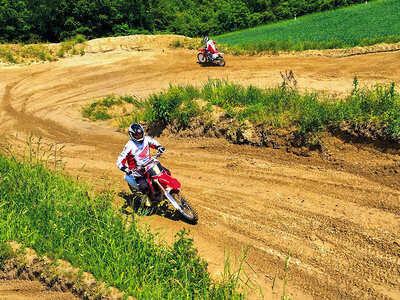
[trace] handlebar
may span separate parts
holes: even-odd
[[[154,160],[155,160],[163,154],[164,153],[158,152],[157,153],[155,157],[151,157],[146,163],[141,166],[141,168],[145,170],[146,169],[146,165],[147,166],[154,162]]]

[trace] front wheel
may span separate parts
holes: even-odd
[[[197,58],[199,62],[203,64],[206,63],[207,59],[204,53],[198,53]]]
[[[222,57],[218,57],[216,60],[217,65],[222,67],[225,66],[225,61]]]
[[[171,193],[171,195],[177,203],[181,209],[181,213],[189,223],[194,224],[198,223],[198,216],[196,212],[189,203],[181,194],[177,193]]]

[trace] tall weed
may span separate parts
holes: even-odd
[[[60,44],[60,48],[58,51],[57,56],[62,57],[67,53],[71,52],[72,55],[81,54],[84,48],[84,44],[83,44],[86,40],[86,39],[83,35],[79,34],[77,35],[72,37],[68,39],[61,43]],[[80,48],[76,50],[75,46],[79,44],[81,44]]]
[[[153,94],[149,97],[149,101],[152,106],[153,116],[154,117],[153,121],[159,121],[157,122],[167,123],[173,120],[180,120],[183,124],[187,125],[192,117],[200,114],[200,107],[194,100],[199,97],[200,94],[198,89],[190,85],[188,86],[170,86],[168,90],[159,94]]]

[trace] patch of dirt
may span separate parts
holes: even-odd
[[[194,118],[189,125],[184,125],[177,121],[173,122],[164,128],[148,126],[149,134],[159,136],[161,133],[165,135],[170,135],[181,138],[197,138],[201,137],[216,138],[224,138],[230,142],[241,145],[246,144],[259,147],[270,147],[276,149],[284,148],[288,152],[299,154],[307,156],[309,151],[317,150],[322,150],[320,141],[313,143],[311,139],[315,136],[311,134],[307,135],[302,135],[296,128],[288,129],[278,129],[265,125],[254,125],[247,121],[241,123],[222,113],[219,116],[211,120],[202,116]]]
[[[55,299],[115,299],[134,299],[131,297],[124,298],[124,294],[112,287],[108,287],[103,283],[97,282],[91,274],[85,272],[80,274],[79,269],[73,267],[67,262],[58,259],[56,263],[45,257],[39,258],[32,249],[26,248],[21,252],[21,245],[14,243],[9,243],[17,254],[12,258],[4,262],[0,270],[0,299],[44,299],[48,300]]]
[[[251,275],[251,279],[262,287],[265,299],[280,299],[283,289],[284,268],[288,250],[290,255],[287,292],[294,299],[326,298],[331,299],[397,299],[400,294],[400,249],[397,242],[400,232],[400,158],[398,150],[385,151],[373,144],[347,142],[340,136],[327,136],[323,138],[325,151],[309,151],[307,156],[288,153],[284,147],[261,147],[233,144],[222,138],[212,137],[180,137],[176,134],[164,132],[156,138],[168,149],[160,160],[182,184],[183,192],[199,213],[199,224],[194,226],[158,215],[141,218],[141,222],[149,222],[154,229],[165,231],[165,238],[171,241],[174,234],[183,228],[189,228],[201,256],[208,260],[210,273],[217,277],[223,270],[224,250],[231,249],[233,255],[239,255],[247,245],[251,244],[247,259],[258,275]],[[159,92],[171,84],[191,84],[200,86],[209,79],[227,79],[232,82],[262,87],[276,87],[282,83],[281,72],[292,70],[296,78],[298,90],[317,90],[340,96],[350,93],[354,76],[364,85],[400,83],[400,52],[396,51],[358,55],[336,58],[317,55],[303,56],[226,56],[226,68],[200,67],[196,62],[197,50],[171,49],[166,37],[155,37],[147,41],[138,37],[142,44],[132,42],[132,47],[139,45],[144,51],[120,50],[89,53],[53,62],[22,67],[0,68],[0,133],[7,136],[16,148],[24,144],[28,135],[41,136],[43,147],[66,145],[62,153],[66,170],[75,178],[79,175],[86,180],[97,182],[101,179],[128,193],[128,188],[115,164],[117,158],[128,138],[126,134],[118,131],[107,122],[91,122],[83,119],[79,110],[81,106],[106,95],[136,95],[142,99],[154,92]],[[117,198],[115,204],[122,207],[124,199]],[[254,293],[249,295],[250,299],[263,298]],[[276,134],[286,140],[286,132]]]

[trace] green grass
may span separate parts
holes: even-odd
[[[73,55],[77,55],[78,53],[82,55],[84,54],[84,46],[82,45],[79,49],[79,50],[74,47],[78,45],[79,44],[83,44],[86,40],[86,39],[83,35],[79,34],[75,36],[68,39],[61,43],[60,44],[60,49],[59,49],[57,54],[59,57],[63,57],[66,53],[70,53]]]
[[[133,103],[134,99],[131,97],[120,97],[118,98],[114,95],[109,95],[104,98],[98,101],[93,102],[90,104],[83,107],[81,112],[84,117],[94,120],[105,120],[113,118],[110,113],[111,108],[119,105],[125,102],[128,103]],[[140,106],[140,104],[137,100],[134,104],[138,103]]]
[[[28,63],[36,61],[47,61],[51,62],[61,57],[63,57],[67,54],[74,55],[84,55],[84,45],[85,39],[82,35],[78,35],[60,43],[58,50],[52,50],[48,45],[39,43],[37,44],[30,44],[26,45],[22,44],[15,45],[9,44],[0,44],[0,60],[10,63],[14,64],[19,63]]]
[[[290,83],[285,83],[279,88],[273,88],[263,89],[252,86],[247,87],[225,81],[208,81],[203,87],[185,86],[170,86],[167,90],[157,94],[153,94],[143,101],[141,113],[137,115],[137,110],[133,111],[131,117],[125,116],[125,123],[121,122],[120,127],[129,127],[129,121],[139,122],[143,121],[149,124],[161,124],[165,125],[175,122],[186,128],[197,117],[202,118],[203,125],[208,123],[214,106],[220,107],[227,117],[237,121],[239,127],[247,121],[255,125],[264,125],[285,129],[294,128],[300,135],[304,136],[328,130],[335,130],[340,129],[341,124],[351,125],[356,128],[363,127],[373,127],[375,131],[379,131],[382,138],[396,140],[400,139],[400,94],[396,91],[394,83],[387,86],[378,84],[373,87],[360,88],[357,78],[355,76],[353,92],[344,98],[334,98],[318,92],[308,93],[301,93],[294,89],[289,87]]]
[[[370,45],[383,42],[395,43],[400,41],[399,0],[378,0],[374,1],[369,1],[368,4],[361,4],[331,11],[324,12],[298,17],[297,20],[290,20],[225,34],[214,38],[219,43],[234,46],[238,49],[261,51],[265,50],[272,51],[282,50],[286,51],[295,50],[339,48]]]
[[[4,262],[5,261],[13,256],[13,252],[11,248],[8,244],[0,242],[0,267]]]
[[[200,90],[190,85],[186,86],[170,86],[166,92],[162,92],[158,94],[152,94],[148,100],[152,106],[152,116],[154,121],[160,121],[164,123],[167,123],[173,120],[180,120],[184,125],[188,125],[190,119],[203,113],[203,111],[195,100],[196,98],[200,97]]]
[[[82,116],[91,120],[106,120],[114,118],[120,128],[128,127],[132,123],[136,123],[144,119],[152,119],[152,108],[149,101],[141,101],[131,96],[126,96],[106,95],[108,96],[84,106],[81,109]],[[114,108],[123,105],[127,106],[115,113]]]
[[[171,42],[169,46],[172,48],[186,48],[191,50],[201,48],[202,46],[202,39],[198,38],[190,38],[186,37],[182,38],[178,37],[176,39]]]
[[[150,97],[153,113],[153,122],[169,123],[175,119],[187,125],[193,117],[207,114],[212,104],[221,107],[229,117],[237,120],[241,123],[246,120],[254,124],[260,124],[271,125],[277,128],[286,128],[295,126],[301,134],[324,131],[329,127],[338,128],[342,122],[359,125],[366,124],[375,124],[379,128],[383,128],[386,134],[396,139],[400,134],[400,97],[396,90],[394,84],[387,86],[377,85],[372,88],[359,88],[357,78],[355,78],[353,92],[343,99],[337,99],[325,96],[316,92],[312,93],[300,93],[283,85],[279,88],[262,89],[252,86],[247,87],[225,81],[210,81],[201,88],[196,88],[192,86],[171,86],[168,91]],[[208,104],[204,107],[200,108],[197,98],[200,98]]]
[[[160,240],[159,233],[152,233],[148,227],[141,226],[136,222],[129,222],[112,207],[114,192],[108,191],[97,194],[90,191],[90,187],[77,184],[67,177],[57,172],[49,172],[42,160],[37,162],[28,157],[21,161],[0,154],[0,262],[10,256],[10,249],[4,245],[7,241],[14,240],[36,250],[38,254],[67,260],[75,266],[92,273],[98,280],[102,280],[139,299],[243,299],[243,295],[236,292],[236,284],[230,280],[219,282],[212,280],[207,270],[207,263],[198,257],[191,238],[186,231],[180,231],[176,236],[173,244],[169,245],[164,242],[155,242]]]

